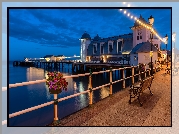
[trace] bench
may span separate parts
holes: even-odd
[[[140,101],[140,96],[143,92],[144,90],[148,88],[150,92],[151,95],[153,95],[153,94],[150,89],[152,82],[154,78],[154,76],[151,76],[145,79],[140,81],[139,85],[131,85],[129,90],[130,96],[129,104],[131,104],[131,99],[137,97],[138,100],[141,107],[143,105]]]
[[[166,74],[170,74],[171,70],[171,67],[166,67],[165,72],[166,70]]]

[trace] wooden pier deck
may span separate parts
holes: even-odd
[[[89,72],[89,69],[92,69],[92,71],[100,71],[109,69],[110,67],[115,68],[127,67],[131,65],[127,64],[118,64],[114,62],[115,63],[85,63],[69,61],[53,62],[32,62],[18,61],[14,61],[13,64],[13,66],[17,66],[30,67],[35,67],[47,69],[56,69],[60,70],[61,68],[63,71],[65,63],[67,66],[68,64],[68,70],[69,68],[73,71],[72,72],[80,73],[81,72]]]
[[[134,100],[131,105],[128,103],[129,99],[129,90],[128,92],[129,87],[112,95],[111,97],[108,97],[98,102],[93,104],[92,107],[87,107],[79,111],[60,120],[60,125],[58,126],[171,126],[171,111],[171,75],[167,74],[165,74],[165,70],[163,69],[155,74],[154,76],[154,80],[152,84],[151,89],[154,95],[150,96],[149,90],[145,90],[141,97],[141,102],[142,100],[144,106],[140,107],[137,100]]]

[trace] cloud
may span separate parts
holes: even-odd
[[[48,22],[48,23],[43,23],[39,25],[33,24],[16,16],[14,16],[10,14],[10,19],[9,28],[10,30],[9,35],[18,39],[21,40],[37,43],[45,45],[55,45],[59,47],[64,47],[65,44],[68,44],[68,46],[73,46],[74,44],[75,39],[73,38],[70,39],[70,36],[68,36],[64,33],[61,33],[61,32],[57,30],[54,32],[52,28],[53,28],[53,25],[56,24],[55,26],[59,26],[57,24],[59,23],[55,22],[56,23],[49,23],[49,22],[53,22],[51,21],[45,20],[45,16],[43,20],[47,22]],[[67,24],[66,26],[64,22],[64,25],[62,26],[63,23],[59,24],[66,29]],[[40,17],[40,14],[37,15]],[[62,22],[63,21],[59,21],[57,22]],[[72,41],[73,45],[71,43]],[[43,16],[42,14],[41,17]],[[46,30],[47,29],[49,30]]]
[[[112,9],[96,9],[98,10],[92,9],[28,9],[24,10],[20,9],[10,10],[10,23],[9,21],[10,36],[22,40],[36,43],[40,44],[44,46],[65,47],[72,47],[79,46],[79,39],[84,32],[86,31],[90,34],[92,38],[98,34],[103,38],[111,36],[123,34],[132,32],[129,27],[133,26],[134,22],[116,9],[110,10]],[[156,10],[132,10],[131,8],[130,12],[137,15],[139,17],[141,13],[146,19],[152,14],[154,14],[156,19],[156,26],[158,32],[164,32],[163,27],[167,24],[168,26],[169,22],[165,17],[166,16],[161,16],[161,12],[163,14],[169,15],[169,12],[164,11],[160,11],[156,12]],[[159,25],[160,21],[164,22]],[[167,27],[166,31],[170,29]]]

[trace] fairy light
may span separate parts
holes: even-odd
[[[131,16],[129,12],[128,14],[126,10],[125,9],[123,13],[125,14],[132,19],[135,18],[133,19],[139,23],[139,24],[147,29],[149,29],[152,33],[156,35],[156,37],[158,37],[161,41],[166,42],[155,32],[157,31],[153,31],[155,30],[149,25],[144,23],[137,19],[138,18],[132,15]],[[127,2],[123,2],[124,6],[126,3]],[[127,4],[128,7],[130,7],[130,4]],[[123,9],[120,9],[121,12]]]
[[[137,18],[137,17],[131,15],[130,17],[130,13],[126,14],[127,12],[128,11],[124,10],[124,14],[125,14],[132,19],[134,18],[135,22],[136,21],[142,26],[148,29],[154,34],[157,36],[155,37],[159,37],[157,38],[163,42],[165,42],[165,40],[160,37],[157,33],[158,32],[154,31],[154,29],[150,26],[152,25],[146,24],[142,22],[138,19]],[[126,4],[126,2],[123,2],[123,4]],[[128,7],[130,7],[130,4],[128,4]],[[121,12],[123,9],[120,9]]]

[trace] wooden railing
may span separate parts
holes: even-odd
[[[125,68],[114,69],[110,68],[110,70],[95,72],[93,72],[82,74],[68,76],[64,76],[64,78],[71,78],[85,76],[89,76],[89,89],[88,89],[85,91],[78,93],[65,97],[57,99],[57,102],[59,102],[75,97],[80,95],[83,94],[89,93],[89,105],[92,105],[93,103],[92,99],[93,97],[93,91],[99,89],[103,87],[110,86],[109,96],[110,95],[112,95],[112,85],[121,81],[123,81],[123,88],[125,88],[125,80],[131,78],[132,80],[132,84],[134,84],[134,78],[135,76],[139,76],[139,79],[141,79],[141,74],[145,73],[145,78],[148,71],[150,76],[150,69],[146,70],[146,66],[145,64],[145,68],[144,72],[139,72],[138,74],[134,74],[134,68],[136,68],[139,66],[123,67]],[[105,72],[109,72],[110,74],[110,82],[106,84],[93,88],[92,85],[92,75],[96,74],[105,73]],[[55,101],[49,101],[51,102],[44,103],[37,106],[32,107],[21,111],[10,114],[9,113],[9,118],[14,118],[12,117],[18,116],[25,113],[41,108],[52,104],[55,104]],[[11,88],[28,85],[40,83],[46,82],[46,79],[42,79],[44,80],[40,80],[25,82],[13,84],[9,84],[9,88]],[[118,70],[122,70],[122,79],[116,80],[117,81],[112,81],[112,77],[113,71],[117,71]],[[125,70],[129,68],[132,69],[132,75],[128,77],[125,77]],[[7,123],[7,121],[5,119],[3,122],[2,120],[2,125],[8,124]],[[2,87],[2,91],[6,91],[7,89],[7,87]],[[57,114],[57,107],[55,113]],[[56,117],[58,116],[56,115],[55,115]],[[54,96],[55,98],[55,95]]]

